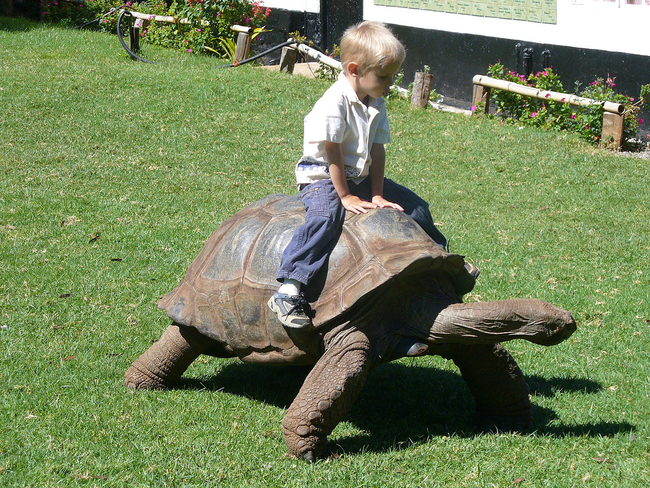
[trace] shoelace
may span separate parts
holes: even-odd
[[[304,295],[304,293],[300,293],[296,298],[292,298],[290,299],[294,306],[288,311],[288,315],[292,314],[295,310],[300,309],[310,318],[312,310]]]

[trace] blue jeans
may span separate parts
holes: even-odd
[[[325,179],[308,185],[302,189],[301,196],[306,212],[305,223],[296,229],[292,239],[283,253],[281,266],[276,279],[281,282],[285,279],[294,279],[307,286],[312,279],[325,265],[339,238],[343,225],[346,211],[331,180]],[[410,190],[386,178],[384,182],[384,198],[391,202],[397,203],[404,208],[404,213],[414,219],[433,240],[445,249],[448,241],[435,226],[427,202]],[[372,196],[370,177],[357,184],[348,181],[350,193],[364,200],[370,201]]]

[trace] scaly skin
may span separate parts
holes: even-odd
[[[173,324],[168,327],[159,340],[155,343],[135,361],[125,374],[125,385],[132,389],[160,389],[169,387],[174,385],[193,361],[206,350],[211,341],[192,327],[180,326]]]
[[[361,331],[348,331],[340,334],[328,348],[307,377],[300,391],[288,410],[282,422],[282,428],[286,443],[291,454],[311,462],[317,457],[322,456],[322,450],[327,441],[327,437],[348,412],[356,400],[364,385],[370,366],[370,344],[367,337]]]

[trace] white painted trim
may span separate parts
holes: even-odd
[[[320,10],[320,0],[263,0],[263,5],[272,9],[275,8],[293,11],[313,13],[318,13]]]

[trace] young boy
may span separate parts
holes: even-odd
[[[286,327],[300,330],[311,327],[310,308],[301,290],[325,264],[340,235],[346,211],[358,214],[376,208],[393,208],[404,212],[416,220],[429,235],[441,246],[446,247],[446,239],[435,226],[426,202],[411,191],[384,177],[385,155],[384,144],[390,142],[390,133],[384,100],[405,57],[405,48],[382,23],[366,21],[346,29],[341,41],[341,58],[343,70],[337,82],[330,87],[305,118],[303,156],[294,169],[306,212],[305,224],[298,228],[283,254],[281,266],[277,278],[282,284],[279,289],[270,299],[268,305]]]

